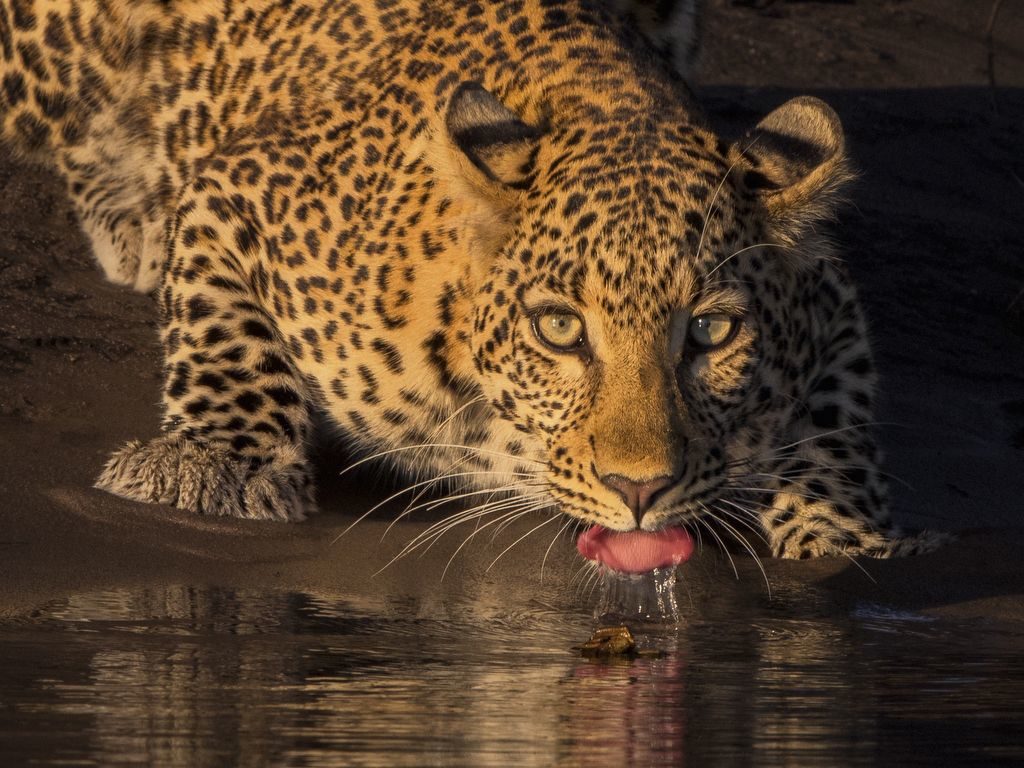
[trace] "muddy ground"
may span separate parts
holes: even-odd
[[[963,531],[961,540],[937,555],[893,563],[866,562],[874,583],[846,562],[768,564],[771,577],[819,584],[840,602],[869,595],[924,611],[1024,619],[1024,569],[1019,567],[1024,517],[1024,1],[940,0],[712,1],[698,92],[715,125],[736,136],[788,97],[809,92],[831,103],[843,119],[861,178],[835,230],[867,305],[883,380],[883,438],[890,471],[906,484],[896,484],[896,518],[911,526]],[[89,488],[108,452],[123,441],[157,434],[160,380],[155,311],[149,299],[103,282],[56,178],[10,159],[0,147],[0,613],[14,614],[75,591],[150,583],[208,583],[306,589],[361,582],[416,528],[414,523],[378,548],[373,524],[330,547],[330,541],[387,486],[366,475],[343,484],[330,479],[337,458],[326,461],[320,516],[301,526],[199,519],[179,511],[118,500]],[[439,567],[431,558],[391,568],[394,579],[412,584]],[[508,577],[535,569],[540,555],[527,543],[507,567]],[[555,556],[571,561],[570,541]]]

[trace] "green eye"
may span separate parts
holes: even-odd
[[[707,351],[721,346],[730,340],[739,324],[738,319],[726,314],[718,313],[714,313],[694,317],[691,321],[689,328],[689,338],[700,350]]]
[[[547,311],[534,316],[533,325],[534,332],[543,343],[558,351],[572,351],[580,347],[584,340],[583,336],[584,326],[582,320],[572,312]]]

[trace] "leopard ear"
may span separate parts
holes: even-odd
[[[492,94],[477,83],[465,82],[458,87],[451,98],[446,115],[446,126],[452,142],[487,178],[513,188],[523,188],[528,186],[541,131],[523,122],[518,115],[503,104]]]
[[[843,130],[838,116],[827,104],[813,97],[803,96],[790,100],[767,115],[733,150],[738,154],[737,165],[742,171],[741,184],[758,198],[768,215],[770,225],[777,237],[794,242],[821,220],[833,217],[847,186],[854,177],[846,159]]]
[[[485,256],[498,250],[518,220],[522,197],[533,181],[534,163],[542,131],[528,124],[478,83],[466,82],[454,91],[444,116],[445,140],[435,146],[431,162],[452,203],[449,210],[468,237],[469,248],[475,256]],[[474,259],[474,265],[481,266],[486,260]]]

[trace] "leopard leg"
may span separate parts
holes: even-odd
[[[138,501],[165,503],[204,514],[280,520],[300,520],[313,506],[313,485],[305,448],[312,430],[303,383],[264,303],[268,287],[260,260],[264,241],[255,209],[243,210],[224,184],[206,177],[193,185],[183,199],[171,239],[168,265],[158,296],[162,314],[162,337],[166,355],[163,435],[148,442],[131,441],[111,456],[96,486]]]
[[[776,492],[771,504],[761,512],[761,521],[774,556],[799,559],[822,556],[857,555],[885,558],[933,551],[951,538],[947,535],[928,531],[915,535],[905,535],[890,523],[887,482],[880,469],[881,456],[872,431],[875,374],[860,310],[853,295],[829,314],[836,320],[828,337],[820,372],[810,389],[797,428],[788,433],[787,444],[777,448],[772,468],[765,472]]]
[[[98,210],[87,208],[80,212],[79,218],[82,227],[90,241],[94,255],[108,280],[118,285],[133,285],[139,272],[142,250],[142,223],[129,211],[107,210]]]
[[[806,442],[775,467],[776,490],[771,507],[764,512],[762,520],[773,556],[800,559],[846,553],[888,556],[889,537],[885,494],[886,488],[874,467],[849,463],[847,447],[852,440],[843,440],[819,430],[802,437]],[[826,448],[815,443],[826,442]],[[845,454],[847,458],[841,461],[839,457]]]
[[[802,559],[824,556],[859,555],[884,558],[930,552],[950,540],[948,535],[928,531],[913,535],[905,535],[888,520],[885,483],[875,464],[852,462],[848,459],[851,449],[836,444],[856,442],[856,451],[865,450],[865,443],[871,442],[870,435],[855,441],[835,440],[833,435],[819,432],[807,440],[827,443],[822,447],[805,448],[780,464],[775,476],[790,479],[780,484],[770,508],[763,512],[762,519],[773,555],[781,558]]]
[[[164,224],[160,217],[140,216],[136,211],[86,208],[79,215],[82,227],[90,240],[94,255],[104,272],[107,279],[116,284],[126,285],[141,293],[153,291],[159,283],[166,251],[164,244]]]
[[[98,162],[78,147],[61,154],[57,160],[57,167],[64,175],[71,200],[83,229],[91,242],[93,253],[108,280],[117,284],[128,285],[141,292],[153,291],[159,282],[165,254],[165,231],[166,207],[158,194],[149,188],[141,176],[128,174],[116,159],[102,156]],[[91,151],[95,144],[87,144]]]

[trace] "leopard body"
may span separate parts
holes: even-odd
[[[849,177],[839,119],[820,101],[801,97],[781,106],[734,144],[710,131],[680,75],[692,60],[695,4],[560,0],[415,2],[379,0],[1,0],[0,10],[0,135],[19,152],[57,167],[108,278],[156,294],[166,358],[162,436],[118,449],[97,485],[131,499],[171,504],[205,514],[298,521],[315,506],[308,452],[319,413],[356,446],[430,484],[448,479],[500,510],[554,511],[616,530],[716,523],[735,534],[762,536],[774,554],[787,557],[858,553],[885,556],[929,549],[937,536],[902,537],[890,527],[885,486],[871,429],[875,374],[857,293],[819,225],[830,216]],[[711,350],[692,343],[691,324],[703,317],[727,318],[731,338]],[[584,328],[572,349],[551,347],[536,326],[554,316]]]

